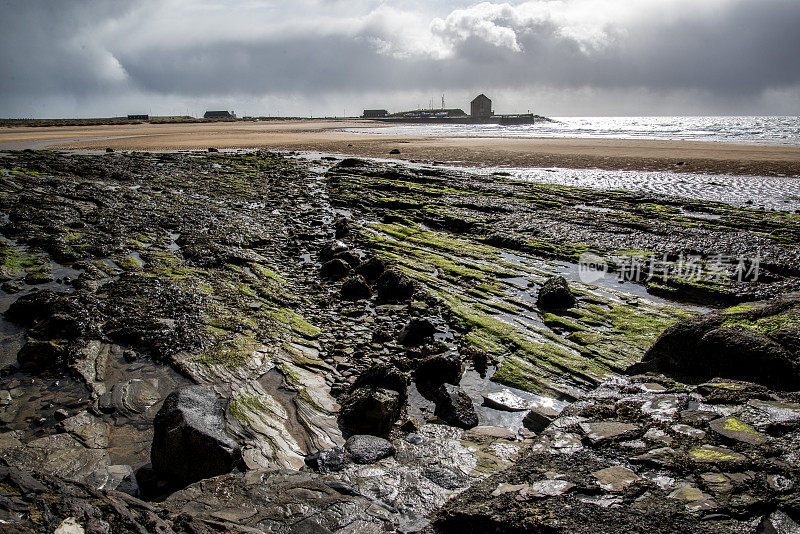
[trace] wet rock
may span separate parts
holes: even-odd
[[[335,235],[336,239],[340,239],[349,235],[350,231],[350,223],[348,219],[343,217],[339,217],[334,221]]]
[[[47,272],[31,272],[26,275],[24,279],[25,283],[33,286],[38,285],[47,284],[53,281],[52,276]]]
[[[775,334],[782,325],[788,325],[800,308],[800,294],[794,293],[775,300],[740,306],[727,310],[684,319],[663,332],[654,345],[647,351],[640,364],[636,364],[629,369],[631,373],[652,370],[673,374],[683,380],[700,381],[718,377],[747,380],[782,389],[800,389],[800,373],[797,368],[800,357],[794,344]]]
[[[395,451],[395,447],[387,440],[376,436],[368,435],[356,435],[349,437],[345,444],[345,448],[356,464],[372,464],[384,458],[394,455]]]
[[[431,466],[425,468],[423,472],[424,477],[441,487],[452,491],[464,487],[468,484],[468,479],[463,474],[459,474],[450,469],[445,468],[438,466]]]
[[[13,515],[3,517],[3,532],[24,532],[70,532],[106,533],[117,530],[128,532],[157,532],[165,534],[174,534],[172,528],[158,516],[154,507],[128,494],[117,491],[111,492],[104,488],[99,490],[82,483],[70,481],[35,470],[24,470],[7,465],[3,461],[0,465],[0,481],[5,491],[0,503],[0,515],[12,510]]]
[[[328,243],[321,248],[319,252],[319,257],[320,261],[324,263],[333,259],[336,255],[348,251],[348,246],[341,241],[336,240]]]
[[[677,456],[677,451],[670,447],[660,447],[649,451],[646,453],[631,458],[631,463],[636,463],[649,464],[661,466],[670,466],[675,463]]]
[[[332,172],[336,172],[340,170],[347,169],[352,169],[368,167],[371,164],[367,161],[362,159],[349,157],[343,159],[329,170]]]
[[[675,424],[670,427],[672,431],[676,433],[693,439],[702,440],[706,438],[707,434],[705,431],[698,429],[688,425],[682,424]]]
[[[435,334],[435,326],[427,319],[413,318],[407,323],[398,335],[398,342],[406,346],[420,345],[430,339]]]
[[[326,262],[321,266],[320,273],[323,277],[336,281],[346,277],[350,271],[350,265],[339,257]]]
[[[407,300],[413,296],[414,290],[414,284],[411,279],[404,274],[394,269],[388,269],[377,279],[376,288],[379,301],[384,302],[397,302]]]
[[[768,401],[757,399],[752,399],[748,401],[748,405],[763,413],[769,427],[794,427],[800,424],[800,403],[794,403],[786,401]]]
[[[596,471],[591,473],[597,480],[598,485],[605,491],[614,492],[619,492],[624,491],[627,487],[640,479],[636,473],[622,466],[615,466]]]
[[[524,501],[549,497],[553,497],[562,495],[575,487],[574,483],[564,480],[559,480],[550,479],[535,482],[522,488],[518,493],[517,500]]]
[[[717,503],[708,495],[692,484],[681,484],[678,488],[668,495],[668,498],[684,502],[687,510],[691,512],[696,512],[708,510],[714,510],[718,508]]]
[[[473,403],[469,396],[455,385],[443,384],[436,393],[436,400],[435,415],[451,426],[466,429],[472,428],[478,425],[478,418]]]
[[[313,469],[323,474],[341,471],[344,467],[346,463],[346,457],[344,448],[338,446],[323,450],[308,456],[304,460],[307,465]]]
[[[767,442],[767,437],[749,425],[734,417],[725,417],[709,422],[709,429],[727,438],[753,445],[762,445]]]
[[[380,363],[372,366],[357,376],[352,386],[352,390],[367,386],[374,386],[397,391],[402,403],[406,402],[408,387],[408,379],[400,370],[390,364]]]
[[[17,355],[18,364],[22,370],[33,373],[39,373],[43,371],[56,369],[62,364],[65,359],[68,349],[64,344],[57,341],[42,341],[29,339],[27,343],[20,349]]]
[[[554,276],[547,279],[542,285],[539,290],[537,298],[537,306],[541,309],[566,309],[575,306],[575,298],[572,293],[566,280],[563,276]]]
[[[447,352],[449,353],[438,354],[430,356],[421,361],[414,374],[419,387],[426,389],[431,389],[436,388],[443,383],[458,385],[461,379],[463,371],[462,363],[458,354]]]
[[[95,471],[105,468],[108,464],[108,452],[103,449],[91,449],[86,447],[78,440],[68,433],[60,433],[46,436],[27,442],[24,447],[5,449],[1,454],[6,461],[20,468],[28,470],[34,470],[56,476],[64,479],[84,482]]]
[[[523,419],[522,423],[525,428],[535,433],[543,431],[559,414],[561,412],[551,407],[541,406],[530,410]]]
[[[372,295],[372,290],[364,278],[360,275],[356,275],[345,280],[341,289],[341,297],[346,300],[354,300],[369,299]]]
[[[623,439],[627,437],[632,433],[638,430],[637,426],[631,424],[612,421],[604,421],[600,422],[588,422],[579,424],[585,435],[594,445],[604,441],[615,439]]]
[[[701,463],[713,463],[722,464],[743,462],[747,460],[745,456],[725,447],[709,445],[703,445],[693,449],[688,452],[690,458],[696,462]]]
[[[359,255],[352,251],[348,250],[348,251],[341,252],[335,255],[334,259],[340,259],[347,263],[350,267],[354,268],[358,267],[362,263],[361,258]]]
[[[125,493],[129,495],[136,496],[140,493],[138,484],[135,473],[131,466],[127,465],[109,465],[92,473],[87,479],[87,483],[96,489],[114,490]]]
[[[45,289],[37,291],[24,295],[12,303],[4,315],[10,320],[21,325],[32,327],[31,335],[39,339],[73,339],[85,334],[89,330],[91,321],[87,309],[74,298]]]
[[[757,532],[765,534],[795,534],[800,533],[800,523],[794,520],[784,512],[780,510],[776,511],[765,517],[759,526]]]
[[[66,419],[61,423],[64,430],[72,435],[88,448],[95,449],[100,449],[107,448],[110,443],[108,428],[105,422],[98,418],[84,411]]]
[[[389,154],[394,155],[402,153],[400,151],[400,150],[395,148],[389,151]]]
[[[378,257],[371,257],[356,268],[356,273],[362,275],[367,281],[376,281],[384,271],[386,267],[384,261]]]
[[[227,433],[222,402],[210,388],[202,386],[191,386],[174,392],[168,396],[154,420],[154,434],[151,452],[151,461],[156,472],[177,484],[184,484],[229,472],[239,461],[242,455],[239,446]]]
[[[339,423],[343,430],[352,434],[367,434],[379,436],[386,436],[399,416],[402,405],[400,393],[394,390],[375,386],[365,386],[356,389],[343,400],[339,416]]]
[[[85,531],[82,525],[74,517],[70,517],[63,520],[54,531],[54,534],[84,534]],[[113,151],[111,149],[106,149]]]

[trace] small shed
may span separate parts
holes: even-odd
[[[206,111],[203,118],[210,119],[234,119],[237,117],[233,111]]]
[[[471,116],[476,117],[490,117],[493,115],[492,106],[492,102],[485,94],[481,94],[471,101]]]
[[[363,118],[367,119],[376,118],[383,118],[389,115],[388,111],[384,109],[365,109],[363,113]]]

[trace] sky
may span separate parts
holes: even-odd
[[[537,113],[550,116],[678,115],[799,115],[800,107],[800,0],[539,0],[478,3],[452,0],[294,0],[285,2],[253,0],[20,0],[0,0],[0,117],[99,117],[135,114],[200,116],[206,109],[231,109],[241,116],[327,116],[358,115],[366,108],[383,108],[393,112],[435,105],[468,109],[469,101],[481,92],[491,97],[496,113]]]

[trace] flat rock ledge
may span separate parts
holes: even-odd
[[[660,375],[638,375],[610,380],[585,398],[566,408],[536,439],[513,467],[487,478],[447,502],[435,515],[427,532],[709,532],[798,532],[800,528],[800,405],[797,393],[778,393],[752,383],[718,379],[690,387]]]

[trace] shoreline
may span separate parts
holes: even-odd
[[[643,139],[536,137],[523,138],[379,135],[341,131],[347,128],[384,128],[384,124],[363,120],[342,121],[328,120],[245,123],[218,123],[67,127],[17,127],[0,129],[0,150],[25,148],[83,150],[102,149],[155,151],[218,148],[258,148],[311,151],[375,158],[395,158],[399,160],[435,162],[482,167],[488,166],[661,171],[739,175],[800,177],[800,147],[776,145],[750,145],[695,141],[670,141]],[[396,148],[400,154],[389,154]]]

